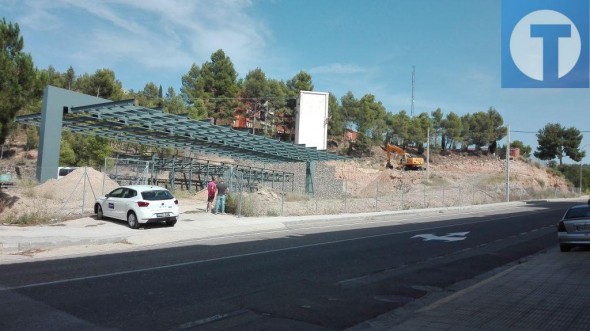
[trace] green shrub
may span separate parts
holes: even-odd
[[[194,198],[194,192],[192,192],[185,190],[177,189],[172,192],[176,199],[185,199]]]
[[[255,204],[256,202],[254,198],[248,194],[242,194],[241,199],[241,206],[240,215],[246,217],[261,216],[256,214],[256,209]],[[226,212],[231,213],[237,215],[238,211],[239,195],[237,194],[232,194],[226,197]]]
[[[41,211],[35,211],[31,212],[26,212],[22,214],[14,215],[6,215],[3,221],[4,224],[25,226],[34,225],[47,224],[51,224],[63,221],[62,217]]]

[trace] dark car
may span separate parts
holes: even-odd
[[[558,239],[561,252],[568,252],[573,246],[584,245],[590,245],[590,205],[585,204],[583,205],[577,205],[572,207],[567,210],[563,217],[559,222],[557,226],[558,232]]]

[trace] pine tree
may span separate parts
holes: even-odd
[[[9,23],[3,18],[0,24],[0,143],[4,143],[5,139],[9,135],[10,125],[13,121],[18,111],[23,108],[35,93],[35,72],[33,62],[30,55],[22,52],[24,43],[18,24]]]

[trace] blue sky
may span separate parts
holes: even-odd
[[[410,111],[412,65],[416,72],[414,115],[441,108],[445,114],[452,111],[460,115],[496,108],[511,128],[511,140],[521,140],[535,149],[537,145],[535,133],[549,122],[585,131],[582,144],[588,155],[590,151],[590,89],[501,89],[501,0],[232,0],[115,0],[101,1],[71,0],[0,0],[1,15],[9,21],[19,23],[25,42],[25,51],[31,53],[38,69],[52,66],[64,73],[71,64],[77,74],[92,73],[101,68],[113,69],[125,89],[141,90],[149,82],[179,90],[182,76],[187,73],[192,63],[202,65],[217,49],[223,49],[242,78],[251,70],[260,67],[270,79],[288,80],[301,70],[311,73],[316,91],[329,91],[339,98],[350,90],[358,98],[370,92],[391,112]],[[590,163],[590,155],[584,161]]]

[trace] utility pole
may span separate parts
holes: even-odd
[[[583,165],[582,164],[582,160],[580,160],[580,171],[579,188],[579,194],[581,197],[582,193],[582,169]]]
[[[582,194],[582,188],[583,180],[582,182],[583,170],[583,157],[580,161],[580,176],[579,183],[580,197]],[[585,151],[583,150],[588,146],[590,146],[590,144],[586,144],[580,148],[581,151]]]
[[[415,116],[414,115],[414,97],[415,79],[415,66],[412,66],[412,82],[411,107],[411,117]]]
[[[425,185],[427,185],[429,180],[429,164],[430,146],[430,129],[428,126],[427,131],[427,142],[426,161],[426,181]]]
[[[506,186],[505,190],[506,202],[510,202],[510,186],[509,181],[510,181],[509,177],[510,173],[509,169],[510,151],[510,127],[508,124],[507,129],[507,135],[506,156]]]

